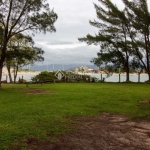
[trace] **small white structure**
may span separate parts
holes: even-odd
[[[57,71],[55,75],[59,81],[60,80],[64,77],[64,76],[63,72],[59,71],[58,72]]]

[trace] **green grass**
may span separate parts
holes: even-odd
[[[139,104],[138,101],[143,100],[150,99],[150,92],[149,94],[150,85],[146,84],[129,84],[121,83],[123,84],[107,83],[67,83],[69,84],[61,83],[58,84],[46,84],[42,86],[40,85],[29,85],[29,88],[41,88],[47,90],[52,90],[52,93],[48,94],[38,95],[28,95],[24,93],[19,91],[13,90],[15,88],[25,88],[25,85],[3,85],[3,87],[0,91],[0,149],[4,150],[10,147],[15,144],[20,146],[25,147],[25,143],[24,141],[28,138],[33,137],[46,140],[48,139],[48,134],[50,133],[57,134],[68,131],[64,123],[68,121],[66,116],[79,116],[81,115],[88,116],[100,114],[102,112],[106,112],[117,113],[127,115],[133,118],[146,118],[150,119],[150,104]]]

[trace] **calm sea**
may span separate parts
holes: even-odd
[[[104,77],[106,82],[119,82],[119,76],[118,74],[114,74],[111,76],[107,78],[105,78],[106,76],[106,74],[103,74],[102,77]],[[17,77],[17,82],[20,76],[21,79],[23,75],[23,77],[24,79],[28,81],[31,81],[31,78],[35,76],[37,74],[33,73],[35,74],[29,73],[31,74],[19,74]],[[136,74],[130,74],[130,81],[134,82],[138,82],[138,75]],[[148,75],[146,74],[141,74],[140,77],[140,82],[144,82],[148,80]],[[101,75],[99,74],[90,74],[91,77],[95,77],[100,79],[101,77]],[[127,81],[126,80],[126,75],[122,74],[121,75],[121,82]],[[2,80],[6,80],[6,76],[2,76]],[[8,81],[9,83],[9,78]]]
[[[114,74],[111,76],[107,78],[105,78],[106,76],[106,74],[103,74],[102,77],[104,77],[106,82],[119,82],[119,75],[118,74]],[[130,81],[134,82],[138,82],[138,74],[130,74]],[[144,82],[148,80],[148,75],[146,74],[141,74],[140,77],[140,82]],[[126,80],[126,75],[125,74],[121,74],[120,77],[121,82],[127,81]],[[99,74],[91,74],[92,77],[95,77],[101,79],[101,75]]]

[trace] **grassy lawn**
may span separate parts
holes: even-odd
[[[61,83],[56,84],[34,85],[29,85],[29,88],[41,88],[45,90],[51,90],[52,92],[48,94],[26,94],[18,90],[13,90],[16,88],[26,88],[25,85],[3,85],[3,89],[0,90],[0,149],[4,150],[10,147],[15,144],[24,147],[26,142],[24,142],[27,138],[34,137],[41,139],[47,140],[49,136],[47,136],[49,133],[58,134],[66,131],[67,129],[63,123],[64,122],[68,121],[66,116],[92,115],[96,115],[102,112],[109,112],[123,114],[128,115],[133,118],[146,118],[150,119],[150,104],[139,104],[138,102],[141,100],[145,100],[150,99],[150,84],[128,84],[120,83],[122,84],[108,83],[67,83],[69,84]]]

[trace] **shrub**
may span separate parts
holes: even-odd
[[[42,72],[31,79],[32,81],[37,82],[41,82],[48,81],[52,80],[52,82],[55,78],[56,80],[55,73],[56,72],[50,72],[44,71]]]

